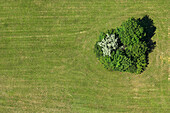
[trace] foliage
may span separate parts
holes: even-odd
[[[138,58],[136,64],[137,69],[137,73],[141,73],[145,68],[147,64],[146,59],[146,55],[144,54],[139,57]]]
[[[112,35],[106,34],[106,37],[101,40],[103,41],[99,42],[98,43],[98,44],[101,48],[102,46],[103,56],[109,55],[107,56],[111,56],[111,53],[112,51],[117,49],[118,47],[118,37],[115,37],[115,34],[110,34]]]
[[[94,52],[96,53],[96,57],[99,58],[101,58],[99,57],[103,55],[102,49],[103,48],[99,46],[97,41],[94,48]]]
[[[110,67],[112,70],[125,71],[132,65],[132,61],[123,54],[123,51],[122,53],[119,49],[118,52],[117,50],[114,56],[113,54],[112,61],[110,63]]]
[[[132,59],[134,60],[132,61],[136,61],[138,57],[144,54],[146,54],[146,53],[148,49],[145,42],[140,42],[133,45],[134,46],[131,45],[127,47],[126,47],[125,51],[127,56]]]
[[[151,33],[147,30],[150,30],[147,28],[154,28],[153,23],[151,23],[152,27],[146,26],[150,24],[145,23],[145,21],[150,17],[146,16],[141,19],[139,19],[131,18],[124,22],[123,22],[121,26],[115,29],[108,30],[106,33],[102,32],[99,37],[99,41],[95,43],[94,51],[96,55],[100,61],[104,66],[106,68],[110,70],[121,71],[123,71],[135,73],[140,73],[144,71],[148,63],[147,62],[147,56],[149,52],[151,49],[149,45],[151,41],[149,36],[151,36]],[[153,22],[151,19],[150,20],[150,22]]]
[[[141,41],[145,42],[146,43],[148,48],[148,52],[150,52],[155,48],[156,44],[156,42],[154,42],[150,39],[154,36],[156,30],[156,26],[155,28],[152,18],[151,20],[148,15],[145,15],[141,20],[140,18],[137,20],[139,25],[142,27],[143,27],[144,31],[146,34],[142,39]]]
[[[141,39],[147,34],[145,33],[144,32],[143,27],[142,27],[136,22],[138,22],[135,18],[132,18],[128,19],[128,21],[122,23],[122,25],[118,28],[116,30],[119,35],[120,39],[123,44],[124,45],[128,45],[126,46],[132,45],[136,43],[139,43],[140,39]]]

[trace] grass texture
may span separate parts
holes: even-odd
[[[170,34],[169,17],[169,9],[170,0],[103,0],[99,1],[95,0],[0,0],[0,113],[20,113],[31,112],[82,113],[116,113],[120,112],[133,113],[167,113],[170,109],[170,100],[169,87],[170,78],[168,65],[170,61],[168,47],[168,38]],[[149,56],[149,64],[145,71],[141,74],[135,74],[115,72],[106,70],[98,61],[93,52],[94,43],[98,40],[99,33],[118,26],[130,17],[140,18],[147,14],[153,20],[157,29],[152,39],[156,42],[156,46],[152,53]]]

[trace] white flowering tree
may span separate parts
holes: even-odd
[[[103,39],[101,42],[98,42],[98,45],[102,47],[103,55],[104,56],[108,55],[109,56],[111,57],[111,53],[112,51],[117,49],[118,47],[118,37],[115,37],[115,34],[110,34],[112,35],[106,34],[106,37],[104,38]]]

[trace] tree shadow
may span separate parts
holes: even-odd
[[[139,25],[144,28],[144,33],[146,33],[145,37],[141,40],[145,42],[146,42],[147,46],[149,50],[148,49],[148,53],[152,52],[153,50],[156,46],[156,40],[155,43],[152,39],[152,38],[155,34],[156,28],[154,25],[153,20],[151,18],[150,19],[148,15],[146,15],[141,19],[140,17],[138,20]]]
[[[149,64],[149,53],[151,53],[154,49],[156,46],[156,41],[153,41],[152,38],[155,34],[156,28],[154,25],[153,20],[151,18],[150,19],[148,15],[146,15],[142,18],[139,18],[138,21],[139,25],[144,28],[144,33],[146,33],[146,34],[142,41],[146,43],[148,48],[148,50],[146,54],[147,64]]]

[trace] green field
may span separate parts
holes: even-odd
[[[50,113],[54,112],[59,113],[113,113],[117,112],[136,113],[168,113],[170,110],[170,90],[169,85],[170,81],[169,70],[168,66],[170,61],[168,47],[168,38],[170,34],[169,18],[170,0],[103,0],[99,1],[95,0],[0,0],[0,113],[8,113],[39,112]],[[145,71],[141,74],[122,73],[120,72],[109,71],[100,64],[93,51],[94,44],[98,39],[99,33],[119,26],[130,17],[141,18],[147,14],[154,21],[156,28],[156,32],[152,39],[156,42],[156,46],[152,53],[149,56],[149,64]]]

